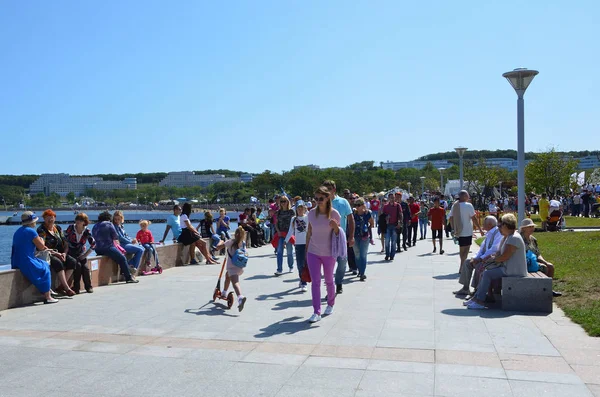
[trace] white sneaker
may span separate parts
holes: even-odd
[[[468,306],[471,301],[470,299],[468,300],[464,300],[462,303],[463,306]]]
[[[277,271],[273,274],[276,276],[280,276],[284,273]]]
[[[325,310],[323,314],[326,316],[331,315],[333,313],[334,307],[328,305]]]
[[[307,286],[306,285],[302,285],[301,287],[301,291],[304,292],[308,291],[307,290]]]
[[[311,323],[315,323],[321,320],[321,316],[315,313],[310,317],[308,321]]]

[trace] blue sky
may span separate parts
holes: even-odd
[[[462,145],[474,149],[516,148],[516,95],[501,74],[518,66],[540,70],[525,96],[527,151],[542,151],[553,145],[559,150],[600,149],[591,137],[599,135],[600,48],[599,1],[520,1],[246,1],[224,2],[194,1],[133,1],[59,1],[5,2],[0,11],[0,133],[4,141],[0,174],[63,172],[78,174],[143,172],[225,168],[254,172],[287,170],[296,165],[344,166],[361,160],[403,161]],[[37,149],[37,158],[23,156],[29,147]]]

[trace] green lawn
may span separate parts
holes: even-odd
[[[543,257],[555,265],[556,272],[553,284],[554,290],[563,292],[563,296],[553,300],[557,303],[573,321],[579,324],[592,336],[600,336],[600,231],[598,232],[582,232],[540,233],[535,234]],[[482,244],[484,237],[476,239],[477,244]]]
[[[556,271],[554,283],[554,289],[563,292],[563,296],[554,300],[574,322],[581,324],[590,336],[600,336],[600,232],[563,232],[561,233],[540,233],[536,234],[541,252],[545,259],[554,264]]]
[[[600,218],[587,218],[579,217],[565,216],[565,220],[566,222],[567,228],[572,227],[600,227]],[[539,214],[532,214],[531,219],[537,224],[541,227],[541,219]]]

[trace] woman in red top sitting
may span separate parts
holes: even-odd
[[[155,242],[152,234],[148,227],[150,225],[150,221],[145,220],[141,220],[139,223],[141,229],[137,232],[136,236],[136,240],[143,246],[146,252],[146,268],[143,274],[145,275],[149,274],[162,273],[162,269],[159,263],[158,255],[154,247]],[[150,254],[154,257],[155,264],[154,268],[150,269]]]

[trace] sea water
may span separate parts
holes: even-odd
[[[17,225],[0,225],[0,271],[10,269],[10,260],[12,245],[12,240],[14,232],[21,226]],[[152,223],[149,228],[153,235],[156,242],[162,239],[166,227],[166,223]],[[133,238],[140,229],[139,225],[135,223],[124,223],[124,228],[128,235]],[[237,227],[237,223],[231,221],[231,230],[233,231]],[[172,241],[172,232],[170,231],[166,240],[168,242]],[[61,224],[60,226],[64,231],[68,226],[68,224]],[[197,226],[197,222],[192,222],[193,226]],[[93,228],[92,223],[87,228]],[[125,217],[127,217],[127,213],[125,213]]]

